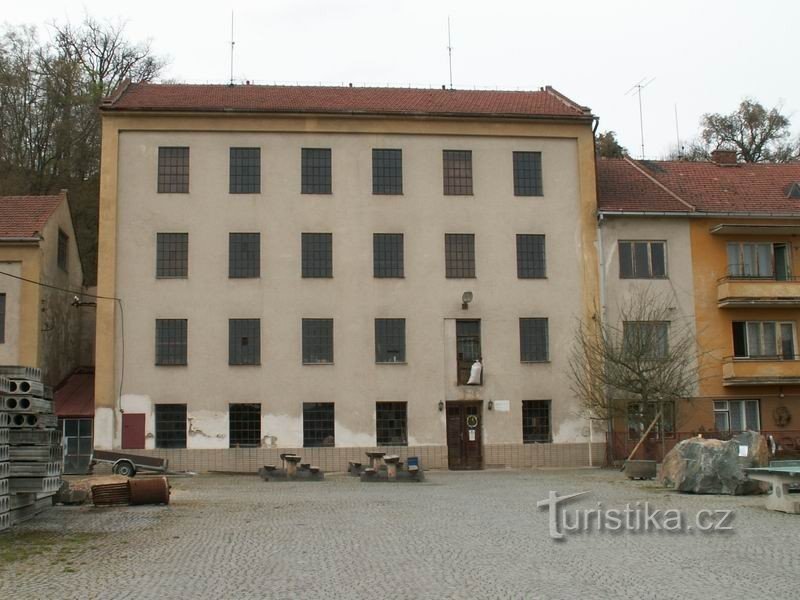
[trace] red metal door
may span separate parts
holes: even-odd
[[[122,449],[145,449],[145,414],[131,413],[124,413],[122,416]]]

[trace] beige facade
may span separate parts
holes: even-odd
[[[35,366],[41,368],[44,381],[53,386],[59,385],[80,363],[80,338],[82,309],[73,306],[73,295],[47,287],[51,286],[83,292],[83,274],[68,203],[65,199],[59,203],[36,237],[26,240],[0,239],[0,271],[35,282],[39,282],[47,286],[0,275],[0,294],[6,295],[5,341],[0,344],[0,364]],[[58,265],[58,246],[59,230],[67,236],[66,269]]]
[[[498,120],[328,118],[264,116],[142,116],[105,114],[98,294],[119,297],[124,311],[124,340],[122,316],[114,302],[101,300],[98,308],[95,446],[121,447],[122,414],[145,414],[146,448],[155,448],[155,405],[187,404],[187,450],[159,451],[175,458],[193,450],[228,449],[229,403],[261,403],[261,447],[276,449],[303,448],[302,403],[335,403],[335,448],[304,451],[331,454],[334,467],[376,445],[375,402],[407,402],[408,453],[417,448],[446,453],[446,424],[440,401],[481,400],[484,464],[522,464],[522,400],[551,400],[552,446],[564,445],[564,464],[588,462],[588,428],[569,389],[565,360],[576,318],[585,318],[597,303],[594,213],[594,158],[590,123],[511,123]],[[483,386],[456,385],[456,319],[480,319],[484,375]],[[228,319],[251,318],[261,320],[261,365],[228,365]],[[188,319],[187,366],[155,366],[155,319]],[[261,148],[261,194],[228,194],[228,163],[230,147]],[[159,146],[190,147],[190,193],[156,193]],[[242,232],[261,233],[261,277],[241,280],[228,278],[228,235]],[[332,195],[300,194],[301,147],[332,149]],[[302,364],[302,318],[334,319],[334,364]],[[156,234],[188,232],[188,278],[156,278]],[[374,319],[403,317],[406,321],[406,361],[401,364],[375,364]],[[404,233],[405,276],[401,279],[373,278],[373,233]],[[333,278],[301,278],[301,233],[332,233]],[[472,150],[474,193],[470,196],[445,196],[442,192],[442,150]],[[374,148],[402,149],[403,195],[372,195],[372,152]],[[475,235],[476,278],[445,278],[445,233],[470,233]],[[512,152],[541,151],[544,196],[519,198],[513,191]],[[546,235],[547,279],[517,279],[516,233]],[[549,325],[549,362],[521,363],[519,318],[547,317]],[[475,298],[465,311],[460,303],[465,290]]]

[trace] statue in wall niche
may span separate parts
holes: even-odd
[[[788,426],[791,421],[791,413],[787,406],[777,406],[773,411],[773,418],[776,426],[782,428]]]

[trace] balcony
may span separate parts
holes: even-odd
[[[792,277],[781,279],[762,277],[750,277],[728,276],[721,278],[718,282],[718,304],[719,308],[766,307],[800,307],[800,278]]]
[[[778,357],[748,358],[741,358],[727,357],[723,363],[723,386],[786,385],[800,385],[800,355],[789,359]]]

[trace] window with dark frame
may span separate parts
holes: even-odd
[[[667,277],[666,260],[666,241],[619,241],[619,252],[620,278],[627,279],[662,279]]]
[[[407,446],[407,402],[376,402],[376,440],[378,446]]]
[[[551,429],[551,400],[527,400],[522,402],[522,421],[523,443],[550,443],[552,440]]]
[[[475,278],[475,238],[474,234],[445,234],[446,278]]]
[[[472,159],[472,154],[471,150],[443,150],[443,191],[444,195],[473,195]]]
[[[756,431],[760,431],[760,411],[759,400],[753,399],[751,400],[722,400],[713,402],[714,426],[715,431],[736,433],[749,430]]]
[[[327,148],[302,148],[301,155],[301,193],[306,194],[332,194],[331,155],[331,149]]]
[[[189,193],[189,181],[190,151],[189,147],[159,147],[158,152],[158,158],[157,193]]]
[[[543,196],[542,171],[541,152],[521,151],[514,151],[513,157],[514,192],[515,196]]]
[[[372,149],[373,194],[378,195],[399,195],[403,193],[402,168],[402,151],[398,149]]]
[[[323,402],[321,403],[303,403],[303,447],[335,447],[334,407],[334,403]]]
[[[229,278],[260,278],[260,233],[229,233]]]
[[[456,320],[457,366],[457,385],[467,385],[474,362],[482,358],[481,349],[481,324],[480,320]]]
[[[261,186],[261,149],[257,147],[253,148],[235,147],[230,147],[229,175],[229,193],[234,194],[259,194]]]
[[[229,448],[256,448],[261,446],[261,405],[257,403],[231,403],[229,406]]]
[[[633,357],[639,357],[657,360],[667,358],[669,350],[668,338],[669,322],[665,321],[623,321],[623,351]]]
[[[57,266],[63,271],[68,272],[68,244],[69,238],[65,232],[59,228],[58,232],[57,253]]]
[[[0,343],[5,343],[5,334],[6,312],[6,293],[0,293]]]
[[[405,319],[399,318],[380,318],[375,320],[375,359],[376,363],[404,363],[406,359],[405,328]]]
[[[401,233],[375,233],[373,236],[373,256],[374,278],[404,278],[404,235]]]
[[[302,264],[301,269],[303,278],[332,278],[332,233],[302,233],[301,240],[301,246]]]
[[[186,448],[187,432],[187,408],[186,404],[155,404],[155,444],[157,448]]]
[[[188,277],[188,233],[157,233],[157,261],[156,278],[184,278]]]
[[[548,318],[520,318],[520,359],[522,363],[533,362],[547,362],[549,359],[549,343]]]
[[[517,234],[516,238],[517,252],[517,270],[518,278],[530,278],[535,279],[542,278],[546,278],[546,263],[545,236],[538,234]]]
[[[260,319],[229,319],[229,365],[260,365],[261,359],[261,330]]]
[[[302,319],[302,342],[303,364],[326,364],[333,363],[334,359],[334,337],[333,339],[334,326],[333,319]]]
[[[156,319],[156,346],[155,350],[156,356],[155,364],[160,366],[187,365],[187,329],[188,321],[185,319]]]

